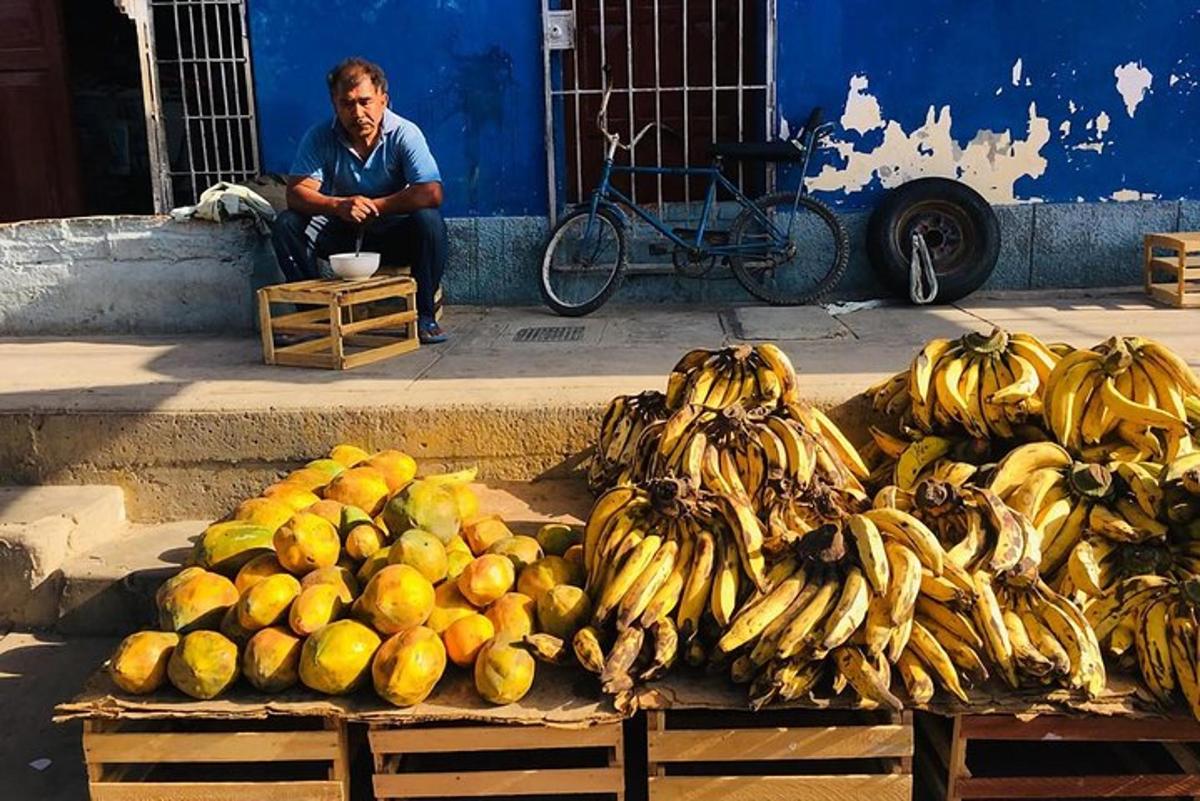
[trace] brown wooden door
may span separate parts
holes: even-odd
[[[67,216],[80,213],[80,196],[65,64],[65,56],[58,0],[0,0],[0,221]]]

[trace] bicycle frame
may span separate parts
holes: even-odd
[[[740,206],[750,211],[771,235],[773,246],[784,246],[789,240],[795,215],[790,216],[787,231],[781,231],[753,200],[749,198],[725,176],[720,166],[698,167],[671,167],[627,166],[615,164],[615,153],[619,144],[615,137],[609,139],[601,178],[590,197],[590,214],[584,237],[590,236],[595,215],[601,205],[613,205],[614,200],[622,204],[677,246],[703,256],[722,256],[746,254],[761,250],[764,245],[709,245],[704,240],[718,186],[728,191]],[[709,178],[702,209],[700,223],[695,232],[695,239],[689,242],[677,234],[656,215],[638,205],[630,198],[611,185],[611,177],[615,175],[660,175],[690,177],[705,176]],[[805,177],[815,135],[809,135],[801,172],[801,178],[796,194],[797,198],[806,193]],[[640,133],[634,141],[642,138]]]

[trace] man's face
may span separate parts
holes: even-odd
[[[369,77],[363,76],[353,88],[333,98],[336,114],[341,125],[353,137],[368,140],[373,138],[381,123],[388,100],[387,94],[378,91]]]

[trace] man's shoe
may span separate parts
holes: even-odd
[[[436,344],[446,342],[449,336],[441,329],[436,320],[421,320],[418,324],[418,337],[421,344]]]

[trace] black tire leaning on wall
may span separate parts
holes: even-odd
[[[869,260],[883,281],[895,292],[905,297],[909,296],[912,233],[917,230],[923,231],[932,256],[940,287],[934,303],[949,303],[968,295],[983,285],[995,267],[999,255],[1000,241],[999,223],[992,208],[980,194],[961,182],[943,178],[922,178],[904,184],[888,192],[873,211],[868,224],[866,241]]]

